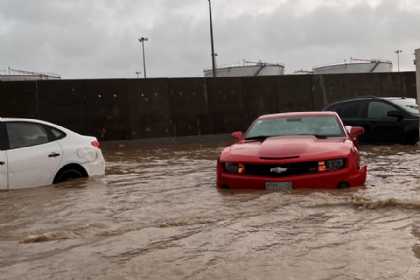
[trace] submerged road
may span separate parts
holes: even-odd
[[[202,144],[167,144],[163,145],[113,144],[103,149],[108,162],[107,177],[95,180],[82,180],[49,187],[0,193],[0,279],[239,279],[420,279],[420,146],[362,146],[363,159],[370,166],[366,188],[335,191],[294,191],[290,193],[246,192],[219,192],[215,187],[215,161],[224,144],[221,140]]]

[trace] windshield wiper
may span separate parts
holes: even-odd
[[[317,138],[318,139],[326,139],[331,136],[319,134],[311,134],[307,133],[309,134],[297,134],[295,135],[302,136],[313,136]]]
[[[260,136],[254,136],[245,138],[245,140],[259,140],[263,141],[267,138],[272,136],[262,135],[258,135]]]
[[[260,135],[258,136],[254,136],[245,138],[245,140],[259,140],[263,141],[268,138],[271,137],[273,137],[273,135],[269,136],[270,135]],[[331,136],[319,134],[295,134],[295,136],[313,136],[317,138],[318,139],[326,139],[330,137]],[[287,136],[293,136],[292,134],[290,135],[284,135]]]

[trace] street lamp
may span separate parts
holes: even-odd
[[[215,55],[216,57],[214,50],[214,39],[213,30],[212,13],[211,0],[208,0],[209,4],[209,9],[210,27],[211,47],[212,68],[212,70],[213,77],[216,77],[216,70]]]
[[[399,57],[400,53],[404,52],[403,51],[399,49],[394,52],[397,54],[397,58],[398,72],[400,72],[400,61]]]
[[[149,39],[145,37],[142,37],[137,40],[141,43],[142,47],[143,64],[143,68],[144,78],[145,79],[147,78],[146,71],[145,53],[144,46],[144,42],[149,40]]]

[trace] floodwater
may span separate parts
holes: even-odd
[[[369,174],[366,187],[349,190],[325,191],[294,191],[290,193],[240,192],[218,191],[215,187],[215,160],[224,143],[219,141],[197,144],[113,144],[103,149],[108,162],[107,175],[101,179],[76,181],[56,186],[0,193],[0,279],[242,279],[420,279],[420,146],[362,146],[363,160],[369,164]]]

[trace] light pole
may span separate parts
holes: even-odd
[[[146,68],[145,55],[144,42],[149,40],[149,39],[145,37],[142,37],[137,40],[141,43],[142,47],[143,64],[143,67],[144,79],[148,78],[147,77],[146,72]]]
[[[404,52],[403,51],[399,49],[394,52],[397,54],[397,58],[398,72],[400,72],[400,61],[399,57],[400,53]]]
[[[210,27],[211,47],[212,68],[212,70],[213,77],[216,77],[216,67],[215,60],[214,43],[213,26],[212,15],[212,11],[211,0],[208,0],[209,4],[209,9]]]

